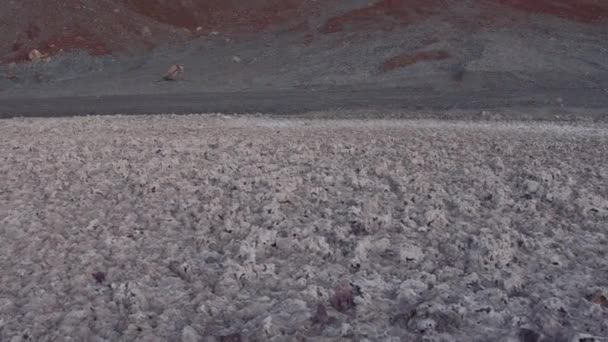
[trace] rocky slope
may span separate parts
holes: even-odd
[[[380,30],[388,30],[426,20],[430,16],[438,15],[451,25],[476,29],[513,20],[528,20],[536,17],[551,16],[592,25],[605,24],[608,17],[608,4],[589,0],[537,0],[529,1],[507,0],[479,0],[465,1],[443,0],[395,0],[361,1],[258,0],[245,2],[217,0],[198,1],[134,0],[33,0],[25,2],[11,0],[3,4],[0,12],[1,30],[0,55],[4,61],[23,59],[29,49],[36,48],[44,52],[55,53],[62,49],[83,49],[97,55],[129,50],[152,45],[176,38],[216,31],[220,32],[271,31],[279,27],[290,27],[293,31],[306,30],[309,34]],[[461,11],[463,5],[470,8],[469,12]]]
[[[575,88],[608,89],[608,51],[605,46],[608,36],[608,4],[595,1],[436,0],[318,1],[290,0],[238,1],[187,1],[87,0],[51,1],[33,0],[25,2],[10,1],[0,5],[0,59],[3,63],[0,81],[0,97],[21,97],[237,91],[334,87],[338,86],[367,87],[407,86],[436,92],[519,89],[555,89],[554,98],[560,98],[559,91]],[[175,63],[184,64],[186,81],[169,84],[157,82],[168,67]],[[28,62],[28,54],[33,48],[50,57],[50,61]]]

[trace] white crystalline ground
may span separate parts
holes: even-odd
[[[305,121],[207,116],[162,116],[6,120],[0,122],[0,341],[546,341],[603,341],[608,334],[608,129],[604,127],[409,121]]]

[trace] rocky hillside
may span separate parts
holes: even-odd
[[[245,2],[234,0],[181,1],[167,0],[38,0],[18,1],[13,0],[0,3],[0,56],[3,62],[24,61],[32,48],[52,55],[64,50],[83,49],[94,55],[103,55],[124,52],[137,52],[156,45],[173,41],[182,41],[215,32],[235,34],[257,32],[304,32],[306,41],[310,43],[318,35],[392,30],[423,21],[433,16],[441,17],[444,24],[468,30],[526,24],[537,16],[549,16],[591,25],[605,25],[608,21],[608,3],[592,0],[472,0],[466,1],[444,0],[384,0],[370,1],[350,0],[346,1],[328,0],[254,0]],[[403,63],[410,63],[419,58],[444,58],[444,53],[431,53],[389,62],[387,68]]]

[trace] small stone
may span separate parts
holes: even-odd
[[[264,334],[269,337],[274,337],[278,335],[280,333],[279,328],[274,322],[272,316],[268,316],[262,321],[263,329]]]
[[[196,330],[190,326],[187,326],[183,328],[182,332],[181,341],[184,342],[198,342],[202,340],[200,336]]]
[[[569,341],[572,342],[597,342],[604,341],[598,337],[593,336],[588,334],[583,333],[579,333],[572,337],[573,338]]]
[[[536,193],[539,189],[540,188],[540,184],[538,182],[531,180],[526,180],[524,184],[526,191],[528,194],[532,194]]]
[[[315,314],[311,317],[311,321],[315,324],[323,324],[328,323],[329,319],[326,308],[323,304],[319,303],[317,306]]]
[[[518,336],[521,342],[537,342],[540,340],[541,336],[539,333],[531,329],[525,328],[523,328],[519,330]]]
[[[347,283],[345,285],[344,283],[335,288],[333,296],[330,299],[331,306],[338,311],[343,313],[355,307],[354,296],[353,290],[351,285]]]
[[[602,293],[600,292],[597,293],[591,296],[591,300],[590,300],[592,303],[597,304],[605,308],[608,308],[608,297]]]
[[[233,56],[232,58],[233,62],[237,63],[241,63],[242,61],[242,59],[241,58],[237,56]]]
[[[352,335],[353,333],[353,329],[351,325],[347,323],[343,323],[340,330],[340,333],[342,337],[347,337]]]
[[[148,26],[143,26],[141,30],[141,35],[144,37],[149,37],[153,34]]]
[[[423,319],[417,322],[417,328],[419,332],[426,332],[430,330],[435,330],[436,324],[436,322],[432,319]]]
[[[218,338],[219,342],[239,342],[243,341],[242,337],[240,333],[232,333],[234,334],[224,335],[226,336],[221,336]]]
[[[28,53],[28,56],[29,60],[33,62],[37,62],[47,58],[49,56],[46,54],[44,54],[39,51],[40,50],[34,49]]]
[[[174,64],[169,67],[167,71],[163,76],[163,80],[168,81],[175,81],[179,80],[183,78],[184,69],[182,65],[178,64]]]
[[[418,246],[414,245],[408,245],[410,244],[401,246],[399,253],[400,260],[405,263],[412,262],[416,262],[420,260],[424,257],[424,253],[423,252]]]
[[[96,272],[92,274],[93,277],[98,284],[102,284],[106,279],[106,274],[103,272]]]
[[[185,262],[181,263],[176,261],[173,261],[169,263],[169,270],[170,270],[177,276],[183,280],[188,282],[192,280],[192,267],[189,263]]]

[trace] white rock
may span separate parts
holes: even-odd
[[[184,342],[197,342],[202,341],[201,337],[195,329],[190,326],[187,326],[183,328],[181,337],[181,341]]]
[[[403,262],[413,262],[421,260],[423,258],[424,254],[421,248],[415,245],[409,244],[405,245],[402,245],[400,249],[400,260]]]
[[[263,321],[263,330],[264,334],[271,338],[277,336],[279,333],[279,328],[274,324],[272,316],[267,316]]]
[[[35,49],[33,49],[28,53],[28,57],[30,61],[35,62],[37,62],[44,59],[48,57],[48,55],[46,54],[41,53],[39,50]]]
[[[340,333],[342,337],[344,337],[351,336],[353,333],[353,329],[351,325],[347,323],[343,323],[340,329]]]
[[[419,331],[426,331],[430,329],[434,330],[437,324],[435,320],[431,319],[423,319],[419,321],[418,320],[417,327]]]
[[[145,37],[149,37],[153,34],[148,26],[143,26],[141,30],[141,35]]]
[[[415,301],[419,298],[422,293],[428,289],[428,285],[421,281],[412,279],[404,280],[399,287],[398,294],[398,298],[410,301]]]
[[[532,194],[536,193],[539,189],[540,188],[540,184],[538,182],[531,180],[526,180],[524,184],[525,188],[527,193]]]

